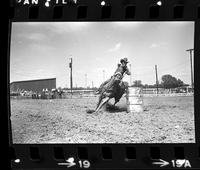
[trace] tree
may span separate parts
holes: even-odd
[[[182,82],[184,81],[181,81],[179,78],[177,81],[178,87],[179,87],[186,85]]]
[[[164,76],[163,74],[162,79],[161,85],[165,88],[170,89],[168,88],[173,88],[180,87],[184,85],[183,81],[181,81],[181,80],[176,78],[169,74],[165,75]]]
[[[136,80],[134,81],[132,86],[135,87],[142,87],[143,85],[142,86],[142,81],[140,80]]]

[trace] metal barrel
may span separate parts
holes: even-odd
[[[143,101],[142,88],[136,87],[128,87],[127,96],[126,94],[127,98],[127,112],[143,112]]]

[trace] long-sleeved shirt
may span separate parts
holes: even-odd
[[[131,75],[131,74],[127,66],[124,66],[120,65],[116,70],[114,74],[116,75],[116,74],[120,73],[122,77],[124,74],[130,75]]]

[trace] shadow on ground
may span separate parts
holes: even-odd
[[[115,112],[122,112],[127,111],[127,108],[124,106],[114,106],[113,104],[109,103],[108,102],[105,106],[105,110],[112,113]]]

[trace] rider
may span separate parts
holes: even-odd
[[[130,75],[131,75],[131,74],[127,66],[128,60],[127,58],[124,58],[120,60],[120,63],[122,64],[119,64],[117,69],[116,70],[114,74],[114,76],[119,75],[120,75],[120,80],[122,80],[122,79],[125,74]]]
[[[99,94],[102,87],[108,83],[111,79],[113,76],[116,77],[121,81],[123,77],[125,74],[130,75],[131,75],[131,74],[127,66],[128,60],[127,58],[124,58],[120,60],[120,63],[122,64],[118,64],[118,67],[114,73],[114,74],[115,75],[111,76],[111,78],[102,83],[99,88],[96,92],[96,94]]]

